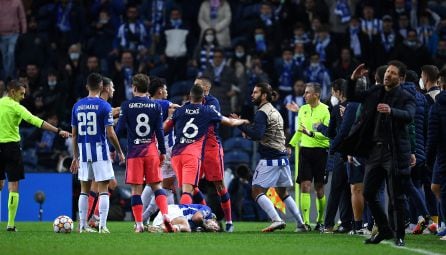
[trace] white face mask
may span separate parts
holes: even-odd
[[[205,38],[206,42],[210,43],[214,41],[214,36],[209,34],[210,35],[205,35]]]
[[[244,52],[235,52],[235,56],[239,58],[243,57],[245,54]]]
[[[338,98],[332,95],[330,99],[331,105],[334,106],[338,104],[339,102]]]
[[[425,85],[421,77],[419,80],[419,85],[421,90],[425,90]]]
[[[70,59],[73,60],[78,60],[80,56],[80,53],[74,52],[73,52],[69,54]]]

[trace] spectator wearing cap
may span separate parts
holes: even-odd
[[[378,54],[375,54],[379,57],[378,64],[381,65],[385,64],[393,53],[395,49],[403,40],[402,36],[395,32],[393,28],[393,21],[391,15],[384,15],[382,19],[383,23],[382,30],[379,36],[379,43],[377,44],[378,50]]]

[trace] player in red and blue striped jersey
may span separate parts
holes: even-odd
[[[90,232],[94,231],[87,227],[86,221],[88,210],[88,194],[93,178],[98,184],[98,190],[100,194],[99,203],[99,219],[100,217],[99,230],[100,233],[109,233],[106,223],[109,207],[108,182],[115,177],[112,166],[112,161],[109,154],[109,146],[106,138],[110,139],[117,152],[121,162],[123,163],[125,158],[116,135],[113,128],[113,122],[112,109],[109,103],[99,97],[102,87],[102,78],[100,74],[92,73],[87,77],[87,87],[89,91],[88,97],[81,99],[73,106],[72,115],[72,131],[73,151],[74,157],[70,169],[74,173],[78,173],[78,178],[81,183],[81,193],[79,197],[79,212],[80,232]]]
[[[225,232],[233,232],[232,216],[231,209],[231,202],[229,194],[224,184],[224,163],[223,159],[224,155],[220,137],[219,136],[219,123],[212,123],[209,127],[206,139],[202,162],[200,172],[204,174],[205,179],[213,183],[220,198],[221,207],[224,213],[224,217],[226,222]],[[207,77],[198,77],[193,83],[203,88],[205,97],[204,96],[203,104],[211,107],[220,112],[220,105],[218,99],[209,94],[213,82]]]
[[[174,135],[173,130],[164,134],[166,153],[166,157],[161,166],[162,176],[163,176],[162,187],[166,191],[168,204],[174,204],[175,180],[175,172],[172,168],[171,163],[171,153],[174,142]],[[180,107],[178,105],[166,100],[168,95],[166,83],[164,79],[156,77],[150,77],[149,96],[161,105],[163,116],[163,121],[165,121],[169,115],[169,111]],[[143,215],[143,221],[148,220],[151,214],[155,213],[158,208],[156,205],[151,188],[146,185],[141,195],[144,210]]]
[[[230,126],[238,126],[250,122],[247,120],[227,118],[221,115],[218,111],[211,107],[202,105],[204,95],[203,88],[199,86],[194,85],[190,92],[191,103],[178,108],[174,113],[171,120],[165,122],[165,130],[170,130],[174,124],[176,138],[172,153],[172,165],[176,173],[179,185],[182,187],[182,195],[180,200],[180,204],[192,204],[192,193],[198,184],[200,173],[199,171],[204,147],[205,136],[211,123],[218,122]]]
[[[162,177],[160,167],[165,158],[166,151],[164,141],[164,134],[162,126],[163,122],[163,118],[161,106],[156,102],[147,97],[147,93],[150,81],[148,76],[141,74],[137,74],[132,79],[133,98],[125,102],[121,106],[121,111],[116,130],[119,134],[126,129],[128,145],[127,160],[126,183],[131,184],[132,194],[131,204],[136,224],[136,232],[143,232],[143,219],[142,221],[143,208],[141,196],[143,184],[149,184],[154,192],[156,204],[163,215],[166,227],[172,231],[170,220],[167,216],[168,209],[166,193],[161,187]]]

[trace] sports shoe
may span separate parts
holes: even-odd
[[[17,232],[17,230],[15,226],[11,227],[12,226],[7,226],[7,227],[6,231],[9,232]]]
[[[333,234],[334,232],[334,231],[333,227],[327,227],[323,228],[320,232],[320,233],[329,234]]]
[[[303,224],[299,224],[296,228],[294,232],[299,233],[305,232],[309,232],[311,230],[306,226],[308,225]]]
[[[446,241],[446,236],[443,236],[439,239],[445,241]]]
[[[99,217],[97,215],[93,215],[88,222],[88,225],[92,228],[96,229],[97,231],[99,228]]]
[[[324,224],[320,222],[317,222],[315,227],[314,230],[315,231],[319,231],[319,232],[323,230],[324,228]]]
[[[136,227],[134,232],[137,233],[143,233],[144,231],[144,227]]]
[[[427,228],[429,232],[433,234],[437,234],[438,230],[438,224],[436,223],[431,223]]]
[[[341,225],[335,230],[334,229],[334,233],[341,234],[349,233],[352,229],[350,228],[345,227]]]
[[[163,215],[163,220],[165,227],[166,232],[175,232],[175,229],[174,229],[172,224],[171,221],[167,215]]]
[[[372,230],[371,231],[371,235],[372,237],[377,235],[379,232],[379,230],[376,224],[374,224]]]
[[[284,229],[286,227],[286,223],[283,221],[273,221],[270,226],[267,226],[269,227],[263,229],[262,232],[272,232],[276,230],[277,229]]]
[[[349,231],[348,234],[349,235],[358,235],[358,234],[357,230],[353,229]]]
[[[99,233],[104,234],[110,234],[110,233],[109,229],[105,226],[101,226],[99,229]]]
[[[355,230],[357,235],[370,235],[371,233],[367,228],[363,228],[359,230]]]
[[[418,221],[412,232],[412,234],[417,235],[422,234],[424,230],[425,230],[427,226],[426,225],[425,219],[421,216],[419,216],[418,219]]]
[[[84,226],[79,229],[79,233],[96,233],[99,232],[94,229],[88,226]]]
[[[225,230],[225,232],[232,233],[234,231],[234,227],[232,223],[226,223]]]
[[[147,232],[154,233],[159,233],[163,232],[163,229],[160,227],[159,226],[147,225]]]

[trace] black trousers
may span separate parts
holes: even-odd
[[[397,238],[404,238],[405,232],[404,207],[405,199],[401,176],[398,176],[398,171],[395,170],[393,164],[392,155],[389,146],[380,144],[376,144],[372,149],[369,157],[366,163],[366,172],[364,182],[364,197],[368,204],[380,232],[385,232],[394,230]],[[378,198],[378,192],[380,187],[384,181],[386,181],[389,200],[389,204],[388,209],[390,221],[389,221],[383,208]]]
[[[338,208],[340,213],[340,219],[344,228],[351,229],[352,227],[352,221],[353,215],[351,203],[351,197],[350,186],[348,182],[347,172],[346,167],[346,163],[341,157],[339,153],[335,153],[335,160],[332,175],[330,192],[328,197],[325,220],[325,227],[334,227],[335,223],[334,221]]]

